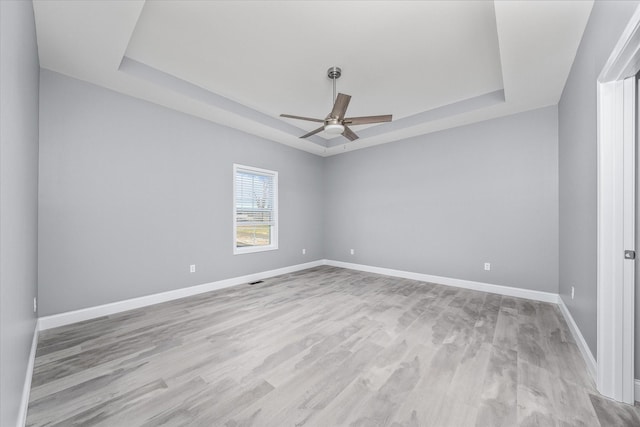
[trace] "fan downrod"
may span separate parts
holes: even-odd
[[[333,96],[332,100],[334,104],[336,100],[336,81],[341,75],[341,68],[336,66],[335,66],[328,69],[327,74],[330,79],[332,79],[333,89]]]

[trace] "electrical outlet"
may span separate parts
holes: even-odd
[[[571,298],[573,301],[575,294],[575,289],[573,285],[571,288]]]
[[[484,270],[486,271],[490,271],[491,269],[491,263],[484,263]]]
[[[195,273],[196,271],[196,265],[190,265],[190,273]]]
[[[355,250],[354,249],[350,249],[350,254],[353,255],[355,254]]]
[[[302,250],[302,254],[305,255],[306,253],[306,249],[303,248]]]
[[[37,297],[34,297],[33,300],[33,312],[36,313],[37,311]]]

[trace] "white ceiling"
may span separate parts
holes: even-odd
[[[270,1],[34,0],[34,6],[41,67],[58,72],[319,155],[330,155],[558,103],[594,1]],[[361,137],[352,143],[340,136],[330,140],[324,132],[305,140],[297,137],[319,124],[280,118],[281,113],[324,118],[331,109],[332,85],[325,72],[333,65],[343,68],[342,77],[337,81],[338,91],[352,96],[347,116],[394,114],[394,122],[353,128]]]

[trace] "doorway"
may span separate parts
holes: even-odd
[[[615,400],[633,404],[635,397],[634,383],[635,299],[635,266],[636,155],[638,86],[636,75],[640,69],[640,9],[637,9],[598,78],[598,147],[597,151],[598,163],[598,240],[597,281],[598,285],[597,308],[597,387],[600,393]]]

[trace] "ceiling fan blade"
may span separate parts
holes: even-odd
[[[301,138],[306,138],[313,135],[318,133],[324,130],[324,126],[321,127],[316,129],[300,137]]]
[[[324,123],[324,120],[322,119],[311,118],[299,116],[292,115],[286,114],[281,114],[280,116],[282,117],[296,119],[310,121],[315,122]]]
[[[350,125],[357,125],[377,123],[386,122],[392,122],[392,115],[380,115],[378,116],[373,116],[353,117],[344,119],[344,123]]]
[[[349,127],[345,126],[344,125],[344,130],[342,134],[345,137],[351,141],[353,141],[359,138],[358,135],[353,132]]]
[[[350,101],[351,97],[350,95],[346,95],[341,93],[338,93],[332,110],[329,116],[335,119],[341,120],[343,119]]]

